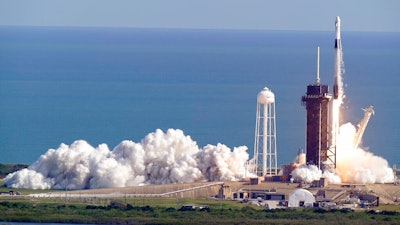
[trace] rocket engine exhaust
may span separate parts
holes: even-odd
[[[3,179],[3,184],[10,188],[57,189],[88,189],[133,186],[155,184],[186,183],[202,181],[221,181],[228,180],[232,181],[243,179],[246,173],[244,166],[249,157],[246,146],[236,147],[232,150],[223,144],[209,145],[199,149],[196,142],[192,140],[190,136],[185,135],[181,129],[169,129],[165,132],[158,129],[154,132],[149,134],[139,143],[127,140],[123,141],[113,149],[109,149],[106,144],[102,144],[97,147],[93,147],[85,141],[81,140],[76,141],[70,145],[63,144],[57,149],[50,149],[28,168],[12,173]]]

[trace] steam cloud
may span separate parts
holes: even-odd
[[[324,173],[315,166],[313,165],[301,165],[292,172],[292,176],[295,180],[302,181],[309,183],[315,180],[318,180],[322,177],[327,178],[329,183],[358,183],[362,184],[383,183],[390,183],[394,182],[394,172],[389,166],[387,160],[359,147],[354,148],[353,144],[353,140],[356,133],[356,128],[350,123],[346,123],[341,126],[337,146],[337,166],[335,172],[324,171]]]
[[[337,170],[343,182],[354,183],[360,183],[364,184],[369,183],[389,183],[394,182],[394,172],[389,166],[387,160],[381,157],[375,155],[371,152],[363,149],[360,146],[355,148],[352,145],[354,137],[356,133],[356,128],[350,123],[346,123],[341,126],[338,142],[337,151]]]
[[[123,141],[111,151],[106,144],[102,144],[95,148],[82,140],[76,141],[70,145],[61,144],[58,149],[50,149],[29,167],[8,175],[2,182],[8,187],[15,188],[50,189],[84,189],[131,186],[153,184],[183,183],[200,181],[237,180],[245,177],[245,163],[249,157],[246,146],[236,147],[232,150],[223,144],[208,145],[201,149],[197,145],[189,136],[185,136],[182,130],[169,129],[166,133],[160,130],[150,133],[139,143],[128,141]]]

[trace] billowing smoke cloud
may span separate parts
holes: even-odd
[[[318,167],[314,165],[310,165],[308,166],[304,164],[302,164],[292,172],[292,178],[293,178],[297,181],[303,181],[307,183],[310,183],[315,180],[319,180],[322,176],[322,172]]]
[[[332,172],[325,171],[323,174],[315,165],[306,166],[308,165],[301,165],[292,172],[292,177],[297,180],[309,183],[315,180],[318,180],[322,177],[327,178],[329,183],[357,183],[361,184],[384,183],[389,183],[394,182],[394,172],[389,166],[387,160],[359,147],[354,148],[353,144],[353,140],[356,133],[356,128],[350,123],[346,123],[341,126],[337,145],[337,164],[336,171]]]
[[[2,181],[7,187],[18,188],[49,189],[84,189],[131,186],[153,184],[183,183],[201,181],[232,180],[239,180],[245,176],[245,163],[248,159],[247,147],[243,146],[231,149],[222,144],[215,145],[207,145],[201,150],[189,136],[185,136],[182,130],[169,129],[166,133],[160,130],[150,133],[139,144],[131,141],[123,141],[111,151],[106,144],[102,144],[95,148],[90,145],[85,141],[76,141],[70,145],[61,144],[58,149],[50,149],[28,168],[10,174]]]
[[[353,148],[353,140],[356,133],[356,128],[350,123],[346,123],[341,126],[337,147],[337,170],[343,182],[354,183],[360,183],[364,184],[369,183],[387,183],[394,182],[394,175],[393,171],[389,166],[387,160],[359,147]]]
[[[336,184],[337,183],[341,183],[341,178],[334,172],[326,171],[322,172],[317,166],[313,165],[307,165],[303,164],[298,166],[292,173],[292,178],[296,181],[300,182],[302,181],[308,183],[310,183],[315,180],[319,180],[322,177],[327,179],[328,183],[332,183]]]

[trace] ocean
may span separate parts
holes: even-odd
[[[159,129],[166,131],[168,128],[181,129],[202,147],[208,144],[222,143],[231,148],[244,145],[248,147],[248,154],[253,155],[253,149],[257,94],[266,86],[275,94],[276,105],[278,165],[290,163],[295,157],[299,149],[305,149],[305,108],[301,104],[301,96],[305,94],[307,85],[315,82],[316,66],[316,46],[321,48],[320,82],[333,86],[334,31],[290,31],[234,30],[146,29],[122,28],[9,27],[0,27],[0,163],[33,163],[49,149],[57,149],[61,143],[70,144],[76,140],[85,140],[94,146],[105,143],[112,149],[123,140],[141,141],[147,134]],[[400,165],[400,128],[400,97],[398,86],[400,82],[400,33],[356,32],[342,31],[342,42],[345,68],[344,81],[345,85],[344,122],[349,121],[356,125],[363,117],[363,108],[373,105],[376,113],[370,120],[363,139],[363,145],[371,152],[388,160],[390,167],[394,164]]]

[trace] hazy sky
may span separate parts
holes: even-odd
[[[262,29],[285,30],[332,30],[336,15],[342,18],[342,30],[363,31],[391,31],[400,32],[400,0],[282,0],[113,0],[0,0],[0,25],[69,26],[101,26],[124,27],[169,28],[196,28],[227,29]]]

